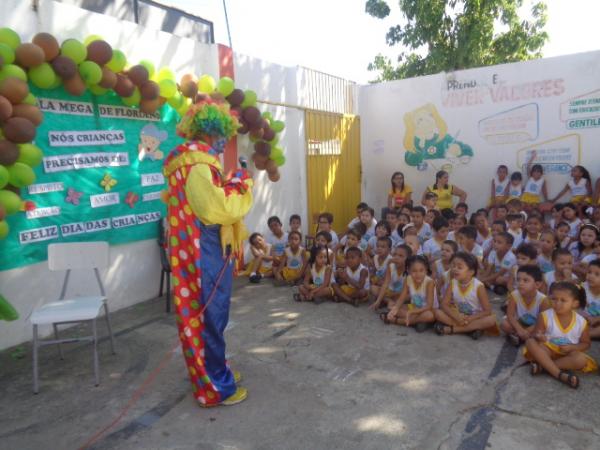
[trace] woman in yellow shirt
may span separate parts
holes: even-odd
[[[404,176],[402,172],[394,172],[391,178],[391,189],[388,195],[388,208],[392,209],[399,208],[406,204],[411,204],[412,200],[412,188],[404,182]]]
[[[449,176],[448,172],[441,170],[436,173],[436,179],[434,185],[428,186],[422,196],[422,202],[424,205],[426,192],[434,192],[437,196],[437,208],[441,210],[448,208],[453,209],[453,204],[452,197],[455,196],[459,197],[460,202],[465,202],[467,197],[466,192],[454,185],[449,184]]]

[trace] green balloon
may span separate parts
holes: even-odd
[[[219,93],[226,97],[228,96],[232,93],[235,88],[234,81],[229,77],[221,77],[217,85],[217,89]]]
[[[158,72],[157,77],[157,81],[161,81],[166,79],[170,80],[175,81],[176,79],[175,73],[168,67],[162,67]]]
[[[275,162],[278,167],[280,167],[284,165],[286,160],[285,156],[282,155],[276,158],[272,158]]]
[[[174,80],[168,79],[162,79],[159,83],[159,95],[163,97],[168,99],[174,96],[177,92],[177,85]]]
[[[42,150],[37,146],[30,143],[24,144],[18,144],[19,150],[19,156],[17,162],[25,164],[31,167],[36,167],[42,162],[43,156]]]
[[[267,142],[270,144],[272,145],[270,146],[275,146],[279,141],[279,135],[275,134],[275,137],[270,141]]]
[[[178,110],[184,104],[185,100],[183,96],[178,92],[176,92],[173,96],[167,99],[167,102],[173,109]]]
[[[22,102],[30,105],[37,105],[37,100],[35,96],[31,93],[29,93],[25,99]]]
[[[283,121],[279,121],[277,120],[272,122],[271,123],[271,128],[277,133],[282,132],[285,127],[285,125]]]
[[[79,66],[79,72],[82,78],[87,85],[96,85],[101,81],[102,77],[102,70],[98,64],[92,61],[83,61]]]
[[[268,121],[271,122],[273,120],[272,115],[269,111],[266,111],[262,113],[262,117]]]
[[[257,101],[257,95],[254,91],[250,90],[246,90],[245,92],[244,90],[244,100],[241,105],[242,109],[243,108],[250,106],[255,106]]]
[[[7,222],[3,220],[4,221],[0,221],[0,239],[2,239],[6,238],[10,231],[9,226]]]
[[[214,92],[216,87],[216,83],[213,77],[207,74],[205,74],[200,77],[198,81],[198,88],[199,92],[207,94]]]
[[[274,161],[279,158],[284,157],[283,150],[282,148],[278,147],[273,147],[271,148],[270,159],[273,159]]]
[[[90,85],[89,88],[91,93],[92,93],[95,95],[103,95],[107,93],[108,91],[109,90],[98,85]]]
[[[13,192],[8,190],[0,190],[0,205],[4,206],[7,215],[11,215],[19,211],[21,207],[22,202],[19,196]]]
[[[15,58],[15,53],[13,49],[8,45],[4,43],[0,43],[0,55],[3,59],[4,60],[4,64],[11,64],[14,62]]]
[[[0,165],[0,189],[2,189],[8,184],[9,180],[9,173],[6,167]]]
[[[11,77],[15,77],[20,79],[23,81],[27,82],[27,75],[25,71],[20,67],[16,65],[12,64],[5,64],[0,71],[0,82],[7,78]]]
[[[80,64],[86,59],[87,55],[87,50],[86,46],[82,43],[75,39],[67,39],[62,43],[61,50],[61,54],[72,59],[76,64]]]
[[[4,27],[0,29],[0,43],[4,43],[14,50],[22,43],[19,36],[16,32],[9,28]]]
[[[125,67],[127,63],[127,60],[125,55],[122,51],[113,49],[112,59],[106,64],[106,68],[107,67],[114,72],[117,73],[121,72]]]
[[[10,179],[9,180],[10,184],[16,187],[21,188],[28,186],[34,183],[36,179],[35,173],[33,171],[31,167],[23,163],[15,162],[15,163],[7,167],[9,174]]]
[[[42,89],[50,89],[55,85],[58,78],[51,65],[45,62],[37,66],[30,69],[29,70],[28,74],[31,81],[34,85]]]
[[[126,97],[122,98],[123,103],[128,106],[135,106],[139,104],[141,99],[141,94],[138,87],[135,87],[134,93],[129,97]]]
[[[152,78],[155,72],[155,67],[153,63],[147,60],[143,60],[139,62],[139,65],[141,65],[147,69],[149,78]]]

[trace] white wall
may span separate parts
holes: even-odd
[[[569,129],[569,118],[600,118],[600,112],[568,114],[570,100],[600,89],[600,51],[559,57],[482,68],[360,87],[359,104],[361,119],[363,177],[363,200],[378,208],[386,204],[391,174],[397,170],[403,171],[407,182],[412,185],[419,200],[427,184],[433,184],[435,172],[446,164],[450,166],[450,181],[468,192],[468,202],[473,209],[485,206],[490,194],[490,181],[499,164],[506,164],[511,172],[521,165],[527,147],[536,148],[541,157],[555,157],[563,153],[571,165],[581,163],[592,173],[593,181],[600,175],[600,160],[597,156],[600,128]],[[403,141],[406,129],[403,120],[404,114],[428,103],[433,104],[447,124],[448,134],[472,147],[475,156],[466,164],[454,161],[440,160],[428,161],[428,169],[421,171],[405,163]],[[560,191],[568,180],[568,174],[547,174],[548,191],[551,197]],[[447,89],[450,80],[476,85],[460,89]],[[595,92],[585,98],[600,98],[600,92]],[[536,126],[535,114],[539,110],[539,127]],[[578,143],[581,150],[581,160],[577,161]]]
[[[115,48],[121,49],[133,64],[144,58],[153,61],[158,68],[166,64],[180,75],[191,72],[197,75],[206,73],[219,77],[218,51],[216,46],[206,45],[158,31],[146,29],[135,24],[83,10],[67,4],[46,0],[41,0],[37,14],[32,10],[29,1],[13,0],[1,0],[0,7],[1,24],[15,29],[24,41],[30,40],[37,32],[44,31],[52,33],[61,41],[67,38],[83,39],[90,34],[100,34]],[[286,129],[281,139],[288,161],[282,172],[282,180],[276,184],[270,183],[265,174],[259,176],[256,183],[256,205],[247,220],[251,229],[260,224],[261,229],[266,228],[266,218],[272,214],[280,214],[283,220],[293,213],[306,212],[302,113],[283,108],[269,108],[277,119],[286,121]],[[155,297],[158,291],[160,268],[156,241],[150,240],[111,247],[111,269],[103,274],[112,311]],[[0,322],[0,350],[31,339],[31,328],[27,320],[35,305],[55,299],[60,293],[62,274],[50,273],[45,262],[13,270],[0,272],[0,291],[17,309],[21,318],[14,322]],[[295,100],[285,98],[285,92],[295,92],[293,69],[267,64],[250,58],[236,57],[236,83],[242,87],[255,89],[261,98],[268,98],[280,101]],[[89,279],[74,280],[71,293],[85,292]]]

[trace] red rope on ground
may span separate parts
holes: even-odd
[[[159,364],[146,378],[142,384],[133,394],[131,398],[115,419],[109,424],[89,438],[78,450],[83,450],[87,448],[97,441],[99,438],[109,430],[118,424],[127,413],[137,402],[146,389],[152,384],[157,376],[163,369],[169,361],[174,351],[180,346],[180,342],[176,342],[178,343],[164,355]],[[216,293],[216,289],[220,283],[231,258],[231,255],[228,255],[214,285],[210,295],[206,303],[199,314],[203,314],[206,309],[212,301]]]

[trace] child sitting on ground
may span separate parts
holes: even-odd
[[[424,222],[425,213],[426,213],[424,208],[420,206],[417,206],[412,209],[411,216],[411,220],[414,227],[417,233],[418,238],[421,245],[427,240],[431,238],[431,229],[430,225]]]
[[[451,278],[451,266],[450,262],[452,257],[458,250],[458,246],[455,241],[447,240],[442,244],[441,253],[441,258],[435,261],[433,268],[433,276],[436,283],[436,291],[439,299],[443,298]]]
[[[273,257],[271,254],[271,244],[266,243],[264,237],[259,233],[254,232],[250,237],[249,240],[251,252],[253,256],[253,260],[249,263],[247,271],[249,274],[249,281],[253,283],[259,283],[263,277],[273,277],[273,269],[272,265]]]
[[[433,222],[436,218],[441,217],[441,213],[438,211],[440,210],[432,209],[427,211],[425,215],[424,222],[428,224],[432,227]]]
[[[597,370],[598,366],[594,360],[584,353],[590,346],[589,326],[585,318],[576,312],[578,308],[585,308],[586,304],[585,290],[569,282],[557,282],[550,287],[550,295],[552,302],[552,308],[541,313],[531,336],[526,342],[525,358],[531,362],[531,375],[537,375],[545,371],[558,380],[572,388],[579,388],[579,377],[570,371],[575,370],[590,372]]]
[[[587,264],[582,263],[583,259],[591,255],[594,255],[594,246],[599,237],[599,232],[595,225],[589,224],[584,224],[580,229],[577,241],[572,243],[569,247],[569,249],[574,259],[574,273],[581,279],[585,279],[587,271]]]
[[[493,242],[495,237],[501,233],[506,232],[506,225],[505,221],[501,220],[497,220],[492,223],[491,232],[491,237],[489,238],[481,245],[483,250],[484,259],[488,259],[487,258],[493,249]]]
[[[521,198],[523,192],[522,177],[522,173],[517,171],[512,173],[510,177],[510,181],[507,187],[505,192],[505,196],[508,202],[515,199],[518,200]]]
[[[583,284],[586,294],[586,306],[581,312],[588,322],[590,326],[590,338],[600,338],[600,260],[594,260],[588,264],[588,270],[585,283]]]
[[[523,215],[519,213],[509,213],[507,217],[508,227],[507,232],[511,234],[514,238],[513,243],[513,250],[520,246],[523,241],[523,231],[522,227],[523,223]]]
[[[270,232],[265,239],[267,243],[271,244],[271,256],[273,256],[273,266],[278,266],[283,256],[288,240],[288,233],[284,233],[280,219],[276,216],[271,216],[268,220],[268,225]]]
[[[360,248],[359,247],[361,243],[362,234],[355,228],[351,228],[347,233],[342,240],[338,245],[335,251],[335,263],[336,269],[341,269],[346,267],[346,254],[348,249],[354,247]]]
[[[458,333],[469,333],[472,338],[477,341],[485,329],[498,333],[495,314],[492,312],[485,286],[476,278],[478,266],[477,259],[471,254],[464,252],[458,252],[453,257],[451,261],[452,280],[441,303],[441,308],[434,311],[438,322],[435,326],[435,330],[438,335],[446,335]]]
[[[413,255],[423,255],[422,249],[419,238],[418,238],[416,230],[413,226],[409,224],[405,227],[404,232],[404,238],[405,244],[410,247]]]
[[[532,212],[529,216],[526,222],[525,229],[523,233],[523,238],[522,242],[525,243],[532,244],[538,248],[540,244],[539,240],[541,236],[541,232],[543,227],[543,219],[541,215],[536,212]]]
[[[467,225],[460,228],[457,234],[457,242],[459,246],[459,250],[473,255],[476,258],[480,265],[482,265],[483,255],[483,250],[481,246],[476,243],[477,231],[474,226]]]
[[[292,214],[289,219],[289,223],[290,231],[296,231],[300,233],[302,232],[301,229],[301,217],[297,214]]]
[[[429,191],[425,193],[422,204],[426,212],[437,209],[437,205],[438,195],[433,192]]]
[[[579,230],[583,223],[582,220],[577,217],[577,210],[576,206],[572,203],[567,203],[563,205],[562,212],[563,219],[568,223],[570,229],[568,235],[571,241],[572,242],[576,241],[579,233]]]
[[[492,237],[492,232],[489,226],[487,218],[488,213],[485,209],[477,212],[474,218],[473,223],[477,231],[476,243],[482,247],[486,241]]]
[[[438,217],[433,222],[434,237],[426,241],[423,246],[423,254],[432,262],[438,260],[441,256],[441,249],[442,245],[447,238],[449,231],[449,225],[447,220],[442,217]]]
[[[542,232],[540,238],[539,243],[539,250],[537,260],[537,262],[543,274],[553,271],[554,267],[552,261],[552,255],[555,249],[558,248],[558,243],[556,235],[553,231],[548,230]]]
[[[506,205],[504,204],[503,204],[496,206],[494,216],[494,220],[498,220],[506,222],[506,217],[508,213],[508,209]]]
[[[406,262],[412,254],[411,248],[404,244],[394,248],[394,254],[389,264],[381,287],[377,291],[376,301],[369,307],[375,310],[383,306],[390,308],[396,303],[402,291],[406,276]]]
[[[567,249],[558,249],[553,252],[553,256],[552,260],[555,268],[555,270],[544,274],[544,285],[541,290],[545,293],[549,292],[549,288],[553,283],[562,281],[577,284],[579,281],[573,270],[574,263],[572,254]]]
[[[507,304],[507,314],[504,318],[501,324],[501,328],[506,335],[508,341],[513,345],[517,347],[524,343],[528,338],[532,337],[532,333],[540,313],[551,307],[546,297],[540,290],[543,280],[543,276],[539,267],[531,265],[526,265],[519,268],[517,274],[517,288],[509,293]]]
[[[362,252],[358,247],[349,247],[345,253],[345,269],[337,268],[335,275],[335,281],[333,288],[336,300],[349,303],[356,307],[362,302],[368,301],[370,283],[368,270],[361,262],[363,257]]]
[[[468,221],[467,221],[466,217],[454,214],[453,218],[449,220],[450,228],[451,230],[448,235],[447,239],[457,242],[457,233],[462,227],[467,225]]]
[[[393,246],[394,247],[404,244],[403,231],[404,227],[410,223],[410,216],[401,212],[398,217],[395,230],[393,231],[391,235]]]
[[[511,268],[507,286],[509,293],[517,289],[517,274],[518,268],[522,267],[526,265],[537,265],[537,260],[538,254],[537,250],[533,245],[529,244],[522,244],[514,251],[516,258],[516,265]]]
[[[315,246],[323,246],[329,249],[328,253],[328,257],[331,262],[335,267],[335,259],[334,252],[332,244],[332,236],[330,232],[326,231],[319,231],[315,237]]]
[[[375,235],[370,238],[367,243],[367,249],[366,253],[369,258],[369,262],[376,253],[376,248],[379,238],[384,237],[389,237],[391,233],[390,225],[384,220],[379,222],[378,222],[375,228]]]
[[[484,270],[479,278],[487,288],[491,289],[498,295],[504,295],[508,290],[507,286],[511,275],[511,270],[517,263],[516,257],[511,251],[513,240],[513,236],[507,232],[501,232],[494,239],[493,250],[489,255],[484,265]]]
[[[561,221],[556,225],[555,230],[556,237],[558,242],[559,248],[563,248],[567,249],[571,243],[571,239],[569,235],[570,231],[570,225],[565,221]]]
[[[305,258],[306,254],[305,249],[301,246],[302,236],[299,231],[293,230],[288,233],[288,247],[285,248],[283,256],[280,263],[273,271],[276,285],[293,285],[299,282],[303,279],[306,262]]]
[[[388,266],[392,258],[391,253],[391,239],[388,237],[379,237],[376,246],[376,253],[372,260],[372,264],[369,268],[371,273],[371,286],[370,290],[372,295],[377,298],[380,289],[384,281]]]
[[[309,270],[306,270],[303,283],[299,288],[299,293],[294,294],[294,300],[299,301],[310,301],[319,302],[325,299],[329,299],[333,297],[333,291],[331,287],[333,281],[333,271],[329,257],[329,249],[325,246],[314,246],[311,250],[308,264]]]
[[[438,306],[436,303],[435,283],[430,276],[430,269],[427,257],[416,255],[410,257],[407,263],[408,267],[408,274],[402,291],[398,300],[388,313],[382,312],[380,317],[384,323],[389,324],[389,323],[408,326],[414,326],[416,331],[420,333],[426,330],[427,323],[431,323],[435,320],[433,308]]]
[[[467,220],[468,210],[468,206],[467,204],[463,202],[459,202],[456,206],[454,211],[457,217],[462,217],[466,220]]]
[[[508,167],[505,165],[499,165],[497,169],[496,175],[491,181],[491,193],[490,204],[492,207],[496,207],[504,203],[506,199],[506,189],[510,180],[508,176]]]
[[[332,229],[333,219],[333,215],[328,212],[324,212],[319,215],[318,220],[317,234],[322,231],[328,232],[330,234],[331,238],[329,246],[332,249],[336,247],[339,242],[338,234]]]

